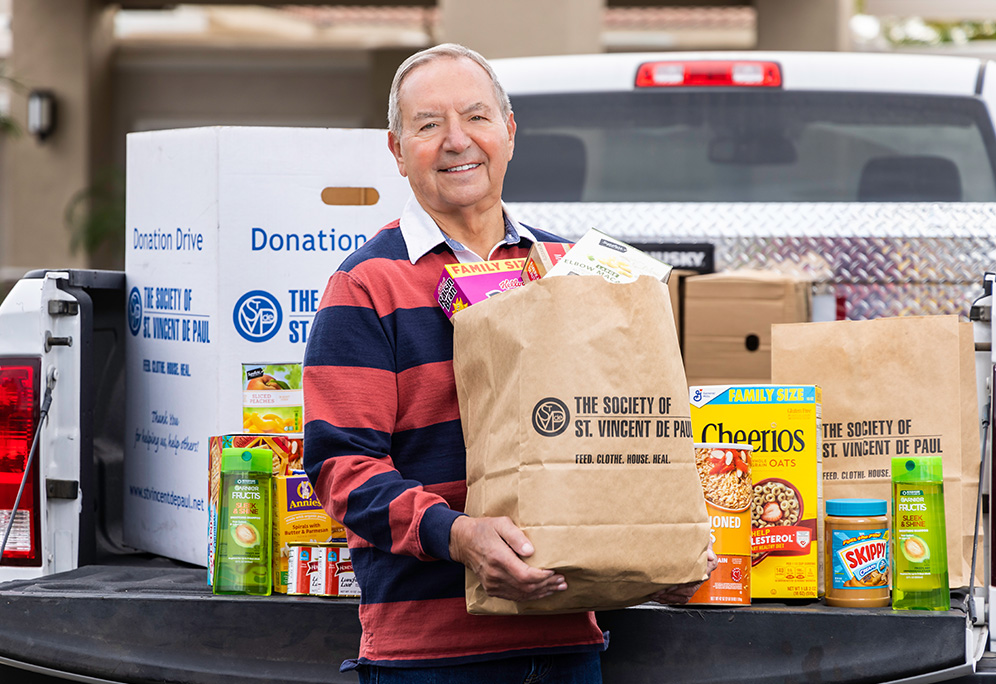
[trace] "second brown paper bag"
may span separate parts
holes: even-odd
[[[454,367],[467,454],[467,514],[474,516],[507,516],[526,533],[536,550],[527,563],[564,574],[570,589],[537,601],[519,603],[487,596],[473,572],[467,571],[467,611],[482,614],[512,614],[616,608],[639,603],[669,585],[705,579],[710,529],[694,458],[687,390],[666,284],[646,276],[627,284],[611,284],[596,276],[546,278],[465,309],[454,316]]]
[[[823,387],[823,478],[824,500],[853,497],[883,499],[891,503],[891,457],[942,455],[950,587],[954,588],[969,585],[980,454],[980,440],[972,326],[955,316],[924,316],[772,326],[772,381],[776,383],[810,383]]]

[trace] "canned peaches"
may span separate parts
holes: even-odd
[[[696,443],[694,447],[696,463],[710,519],[713,548],[718,560],[718,567],[693,596],[689,603],[698,604],[750,605],[751,534],[751,507],[752,501],[751,462],[752,448],[751,444]]]

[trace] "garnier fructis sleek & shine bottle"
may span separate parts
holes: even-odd
[[[215,562],[212,590],[214,594],[237,594],[270,595],[272,589],[271,562],[271,481],[273,454],[269,448],[227,448],[222,450],[221,475],[221,491],[216,529]]]
[[[896,610],[946,610],[950,609],[943,488],[942,459],[939,455],[926,457],[892,457],[892,517],[894,541],[892,607]]]

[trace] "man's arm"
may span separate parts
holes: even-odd
[[[402,477],[391,459],[392,438],[396,428],[398,409],[398,383],[393,345],[367,290],[346,272],[337,271],[330,280],[310,333],[304,363],[305,425],[305,467],[317,495],[328,513],[368,543],[390,553],[411,555],[423,560],[449,559],[449,527],[459,513],[451,509],[441,495],[426,491],[420,482]]]

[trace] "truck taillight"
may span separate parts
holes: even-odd
[[[6,532],[28,461],[39,418],[39,385],[40,363],[38,359],[1,359],[0,364],[0,540]],[[38,458],[35,454],[0,564],[6,566],[41,566],[40,539],[41,533]]]
[[[714,86],[741,87],[780,87],[782,82],[780,67],[777,63],[758,61],[721,61],[705,60],[703,61],[662,61],[643,63],[638,69],[636,79],[636,87],[691,87]]]

